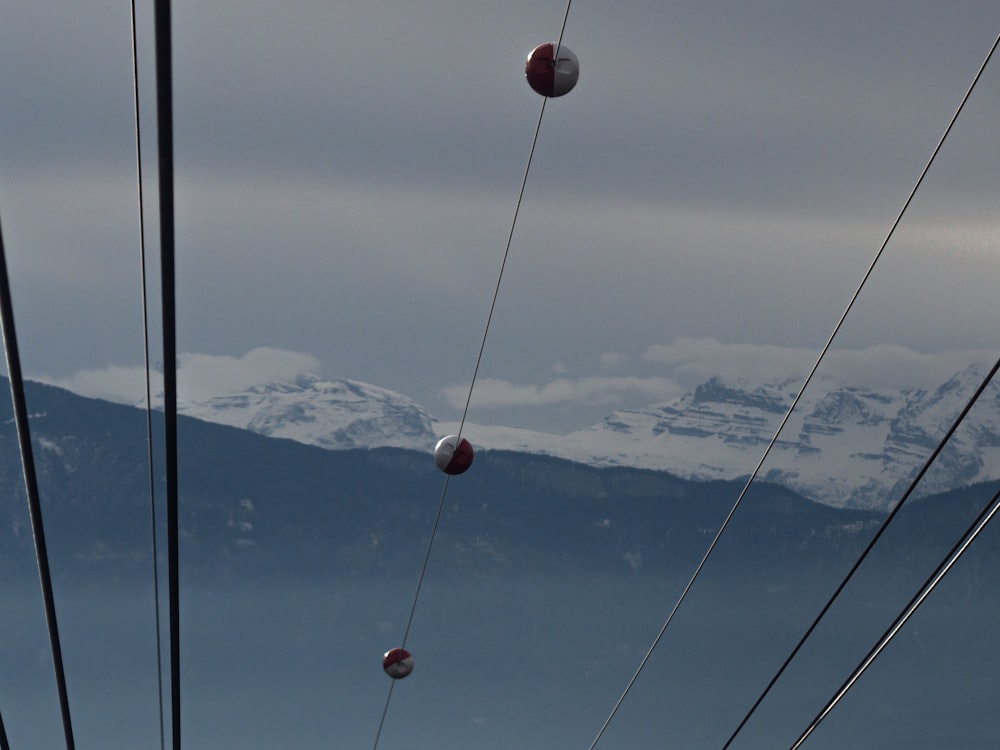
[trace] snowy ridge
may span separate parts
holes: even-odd
[[[804,395],[760,472],[760,478],[786,485],[808,497],[831,505],[884,508],[897,500],[982,381],[983,369],[971,366],[934,390],[912,389],[891,390],[838,386],[827,381],[816,384]],[[603,465],[627,465],[666,470],[691,479],[731,479],[748,475],[753,470],[795,396],[795,384],[787,382],[750,388],[725,384],[714,378],[676,401],[612,415],[600,424],[566,436],[578,449],[598,438],[606,448],[603,455],[591,454],[588,462]],[[985,393],[921,483],[920,494],[942,491],[973,482],[1000,478],[1000,466],[993,460],[1000,452],[1000,399],[993,388]]]
[[[885,508],[895,501],[945,433],[986,374],[982,366],[970,366],[935,389],[883,389],[843,386],[827,380],[815,382],[803,397],[759,475],[761,479],[781,483],[814,500],[837,506]],[[463,434],[479,449],[499,449],[548,455],[597,466],[622,466],[663,470],[688,479],[737,479],[752,472],[796,394],[800,381],[792,379],[771,383],[726,382],[714,377],[676,400],[616,412],[596,425],[561,436],[521,429],[466,423]],[[183,414],[330,449],[389,446],[431,451],[439,436],[457,431],[458,424],[435,421],[426,411],[406,396],[375,386],[348,380],[325,381],[315,376],[303,376],[289,382],[254,387],[245,392],[180,405]],[[1000,476],[1000,396],[988,389],[921,485],[922,495]]]
[[[250,430],[263,435],[288,439],[329,449],[347,449],[363,447],[395,447],[425,450],[433,450],[435,438],[431,417],[415,402],[393,391],[352,380],[325,381],[314,375],[302,375],[292,381],[252,387],[243,393],[214,397],[204,401],[189,401],[178,404],[178,411],[187,416]]]

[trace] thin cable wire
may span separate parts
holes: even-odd
[[[568,0],[558,40],[554,49],[553,60],[553,65],[557,67],[558,65],[559,53],[561,49],[562,41],[564,34],[572,1],[573,0]]]
[[[476,359],[474,370],[455,443],[456,447],[461,443],[462,435],[471,400],[497,301],[505,268],[507,263],[519,212],[525,190],[529,172],[538,138],[547,100],[544,97],[534,134],[516,205],[488,315],[484,332]],[[404,634],[401,647],[405,647],[418,603],[449,486],[450,474],[445,479],[434,522]],[[372,749],[377,750],[379,741],[387,715],[392,693],[392,683],[389,690]]]
[[[543,96],[542,103],[525,168],[520,189],[516,203],[503,257],[478,354],[476,359],[475,365],[456,440],[456,447],[460,443],[486,343],[509,254],[533,159],[548,98]],[[568,0],[564,13],[557,44],[554,53],[554,65],[558,59],[558,51],[561,45],[573,0]]]
[[[57,620],[45,537],[40,499],[30,435],[30,428],[13,314],[13,308],[3,238],[0,230],[0,325],[2,329],[8,374],[30,518],[32,528],[50,648],[52,656],[65,741],[67,750],[75,748]]]
[[[477,356],[455,443],[456,447],[460,444],[472,397],[496,306],[516,227],[546,107],[547,97],[543,97],[542,103],[532,140],[505,247],[483,334]],[[446,498],[449,485],[450,475],[445,478],[435,518],[403,638],[401,647],[405,648],[416,610]],[[395,680],[390,686],[372,749],[377,750],[390,704]],[[560,46],[567,22],[572,0],[568,0],[556,49]]]
[[[516,205],[512,222],[491,303],[484,332],[476,359],[474,370],[455,443],[456,447],[460,444],[471,399],[486,343],[490,325],[494,313],[505,268],[507,263],[520,208],[523,198],[530,168],[538,138],[547,100],[544,98],[534,134]],[[449,485],[450,475],[446,475],[435,519],[403,638],[402,647],[404,647],[413,621],[423,583],[446,498]],[[392,684],[390,688],[378,728],[373,750],[377,750],[378,744],[383,728],[392,694]]]
[[[460,442],[486,343],[511,247],[520,209],[523,199],[530,170],[541,127],[547,101],[547,97],[543,97],[542,103],[521,184],[503,256],[482,339],[476,359],[475,365],[456,440],[456,448]]]
[[[0,750],[10,750],[10,747],[4,724],[2,717],[2,714],[0,714]]]
[[[377,732],[374,744],[374,748],[378,746],[391,700],[396,680],[392,680],[387,695]]]
[[[469,394],[465,399],[465,407],[462,411],[462,420],[458,425],[458,435],[455,441],[456,447],[462,440],[462,431],[465,427],[465,419],[469,412],[469,405],[472,401],[472,392],[476,386],[476,379],[479,374],[479,366],[483,359],[483,352],[486,348],[486,338],[490,333],[490,324],[493,320],[493,312],[496,307],[504,270],[507,266],[507,258],[510,254],[510,247],[514,240],[514,230],[517,226],[517,217],[521,210],[521,203],[524,199],[524,191],[528,184],[528,174],[531,170],[531,163],[535,155],[535,147],[538,143],[538,135],[542,129],[542,119],[545,115],[545,106],[549,99],[543,95],[541,108],[538,113],[538,122],[535,126],[535,134],[531,141],[531,148],[528,152],[528,161],[524,168],[524,176],[521,180],[521,189],[517,195],[517,202],[514,206],[514,217],[510,223],[510,231],[507,235],[507,246],[504,250],[496,287],[493,291],[493,300],[490,304],[490,311],[486,318],[486,327],[483,331],[483,339],[476,357],[476,365],[472,371],[472,380],[469,384]],[[566,4],[562,25],[559,30],[559,37],[553,56],[553,65],[559,62],[559,49],[562,45],[562,38],[566,31],[566,23],[569,19],[569,10],[574,0],[569,0]]]
[[[911,481],[907,489],[881,523],[878,529],[821,610],[724,745],[723,750],[729,747],[777,682],[858,570],[886,529],[911,495],[981,395],[1000,369],[999,358],[919,471]]]
[[[171,697],[171,733],[173,750],[181,750],[181,714],[179,622],[178,507],[176,322],[175,301],[173,145],[171,19],[170,0],[155,0],[155,31],[160,244],[165,438],[164,453],[166,482],[167,538]]]
[[[449,484],[450,475],[446,475],[436,515],[415,593],[413,603],[402,640],[401,647],[405,648],[419,598],[431,554],[434,541],[440,521]]]
[[[648,651],[588,749],[593,750],[598,743],[643,669],[717,544],[760,471],[804,393],[810,383],[883,254],[930,168],[948,136],[1000,41],[998,36],[933,151],[861,281],[822,349],[774,434],[716,534]]]
[[[791,747],[791,750],[797,750],[805,741],[852,687],[944,577],[990,521],[1000,508],[1000,490],[998,490],[969,527],[965,533],[935,570],[861,662]]]
[[[136,17],[135,0],[130,0],[134,115],[135,121],[138,210],[140,253],[142,318],[144,355],[147,456],[150,507],[154,605],[159,730],[161,750],[165,747],[162,663],[162,646],[156,523],[155,480],[152,426],[152,409],[150,379],[150,345],[147,290],[147,265],[145,239],[144,206],[140,114],[138,76]]]

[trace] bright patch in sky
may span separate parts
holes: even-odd
[[[728,382],[754,385],[789,380],[791,385],[802,382],[818,353],[799,348],[723,343],[713,339],[680,338],[669,344],[648,346],[637,359],[654,374],[641,377],[567,373],[539,383],[520,383],[489,377],[477,379],[470,408],[477,421],[488,424],[492,414],[507,408],[530,408],[542,411],[576,405],[584,416],[596,415],[590,421],[578,420],[574,427],[582,428],[619,408],[672,400],[716,375]],[[935,387],[971,363],[992,363],[996,354],[982,349],[925,354],[892,344],[854,350],[831,350],[818,373],[818,377],[843,385],[877,388]],[[253,387],[291,381],[304,374],[337,378],[337,374],[324,373],[317,356],[271,347],[259,347],[239,356],[184,353],[178,357],[179,399],[183,402],[204,402],[214,397],[239,394]],[[114,366],[99,370],[83,370],[66,378],[43,376],[34,378],[88,396],[139,405],[144,401],[143,368]],[[469,383],[457,383],[442,389],[443,398],[450,406],[461,410],[468,395]],[[622,354],[599,358],[598,369],[622,365],[632,360]],[[154,370],[152,388],[155,404],[162,389],[162,374]]]

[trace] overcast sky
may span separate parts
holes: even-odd
[[[469,420],[557,430],[585,426],[616,408],[671,397],[705,374],[807,369],[828,337],[1000,29],[1000,4],[993,2],[664,2],[575,0],[563,39],[582,62],[578,87],[548,104]],[[174,25],[178,302],[178,348],[207,372],[242,372],[242,383],[310,369],[330,378],[353,378],[401,391],[444,420],[458,417],[474,366],[542,99],[524,83],[523,61],[532,46],[557,38],[565,5],[514,0],[337,3],[175,2]],[[92,394],[140,393],[142,356],[138,219],[128,4],[29,2],[5,3],[0,24],[0,208],[25,371]],[[997,125],[1000,120],[1000,60],[995,60],[981,81],[837,343],[882,373],[905,381],[964,366],[968,358],[999,350],[995,280],[1000,278],[1000,238]],[[152,21],[149,4],[139,2],[139,64],[151,282],[158,285]]]

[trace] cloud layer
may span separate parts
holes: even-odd
[[[635,403],[637,397],[648,403],[671,399],[714,377],[753,385],[789,379],[801,382],[816,362],[819,352],[809,349],[769,345],[724,343],[712,338],[679,337],[669,344],[658,344],[647,347],[634,362],[622,353],[609,353],[598,358],[601,367],[658,369],[661,374],[645,376],[563,376],[539,384],[516,384],[503,379],[488,378],[477,380],[472,402],[476,408],[499,409],[514,407],[540,407],[571,403],[587,406]],[[878,345],[855,349],[831,349],[823,359],[813,381],[826,380],[843,385],[877,388],[936,387],[956,372],[974,363],[993,363],[997,353],[984,350],[970,350],[922,353],[897,345]],[[457,408],[465,404],[469,386],[455,385],[443,390],[444,399]]]
[[[678,395],[682,392],[677,383],[666,377],[610,377],[591,376],[576,378],[559,378],[539,385],[516,385],[505,380],[493,378],[477,379],[474,391],[474,405],[481,408],[535,407],[571,403],[583,404],[589,406],[619,404],[625,396],[639,396],[649,401],[661,400]],[[457,408],[464,406],[468,393],[468,386],[455,385],[444,389],[443,394],[449,404]]]
[[[580,57],[584,74],[573,94],[548,103],[473,403],[509,420],[546,430],[552,409],[578,424],[603,408],[661,398],[722,370],[756,377],[808,367],[889,227],[1000,26],[1000,5],[968,0],[912,8],[902,0],[806,4],[792,0],[677,4],[628,2],[572,9],[564,39]],[[455,418],[486,316],[541,103],[522,78],[524,54],[552,33],[561,8],[524,0],[431,0],[418,6],[300,2],[293,6],[220,0],[176,9],[175,119],[178,349],[198,353],[182,364],[181,389],[195,396],[289,371],[261,357],[198,358],[250,351],[264,341],[287,352],[309,352],[326,371],[406,393],[443,418]],[[0,88],[5,94],[0,134],[0,202],[25,368],[97,395],[142,399],[142,371],[108,365],[142,360],[131,38],[115,5],[17,3],[0,23]],[[996,124],[1000,73],[990,67],[979,84],[850,319],[844,345],[859,351],[854,370],[872,361],[864,347],[893,343],[922,353],[993,345],[998,267]],[[139,87],[145,161],[155,163],[152,18],[148,6],[138,11]],[[902,350],[877,352],[891,374],[931,365]],[[147,239],[156,238],[154,200],[146,204]],[[157,295],[155,249],[151,247],[150,290]],[[392,50],[384,64],[372,64],[374,50]]]
[[[802,381],[816,360],[817,352],[800,348],[769,345],[724,343],[712,338],[681,337],[668,344],[650,345],[635,358],[619,352],[601,355],[594,367],[599,371],[613,369],[620,374],[571,374],[565,366],[552,367],[558,376],[540,383],[516,383],[506,379],[487,377],[477,379],[470,408],[489,411],[502,423],[504,410],[528,408],[543,416],[547,410],[578,407],[585,420],[624,408],[674,399],[712,377],[752,385],[783,380]],[[881,345],[855,349],[832,349],[824,359],[813,382],[829,381],[842,385],[869,387],[936,387],[958,371],[972,364],[993,364],[996,352],[974,350],[922,353],[896,345]],[[258,347],[238,356],[185,353],[178,355],[179,400],[199,402],[216,396],[238,393],[255,386],[292,380],[300,375],[321,375],[321,363],[311,354],[271,347]],[[111,365],[105,368],[82,370],[68,377],[31,376],[36,380],[62,387],[82,395],[131,404],[144,404],[144,372],[142,367]],[[454,384],[441,390],[442,401],[461,411],[469,394],[469,384]],[[157,403],[162,395],[162,374],[153,371],[151,388]],[[489,418],[477,414],[479,422]]]
[[[203,401],[215,396],[241,392],[253,386],[285,381],[304,374],[318,374],[321,368],[317,359],[312,355],[271,347],[258,347],[238,356],[185,353],[178,354],[177,388],[179,401]],[[67,389],[84,396],[138,405],[145,402],[145,370],[141,367],[111,365],[102,369],[82,370],[68,377],[33,376],[32,379]],[[150,386],[154,402],[162,401],[162,373],[155,370],[150,373]]]

